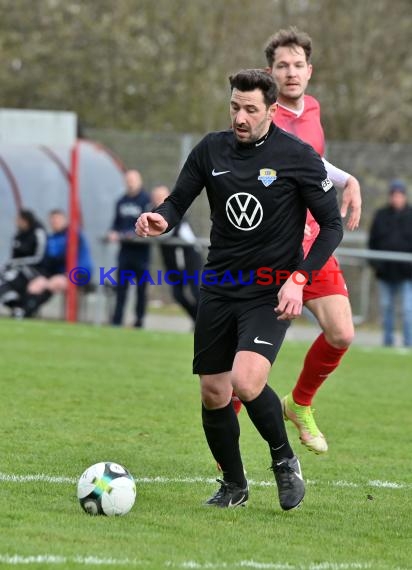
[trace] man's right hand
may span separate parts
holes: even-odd
[[[168,224],[161,214],[155,213],[150,212],[141,214],[137,220],[135,226],[135,232],[137,236],[142,237],[151,237],[160,235],[166,231]]]

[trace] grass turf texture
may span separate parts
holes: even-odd
[[[17,554],[30,568],[78,568],[100,562],[99,567],[176,568],[250,568],[342,570],[346,568],[411,569],[411,440],[412,354],[388,350],[351,348],[338,371],[326,383],[316,399],[318,423],[329,439],[330,451],[325,457],[314,456],[300,445],[294,427],[287,423],[291,441],[300,458],[305,478],[309,480],[304,507],[288,514],[281,511],[274,486],[251,485],[250,503],[246,509],[223,510],[203,508],[201,503],[218,488],[206,480],[218,476],[201,429],[197,378],[191,375],[192,335],[32,321],[17,322],[2,318],[0,326],[2,352],[0,414],[1,420],[0,470],[0,567],[15,567],[19,560],[6,558]],[[77,479],[87,466],[106,459],[124,464],[137,479],[163,477],[168,479],[203,478],[197,482],[138,482],[137,502],[127,517],[91,517],[82,512],[76,498],[76,483],[18,482],[7,481],[5,475],[47,474]],[[249,479],[273,482],[268,452],[243,410],[241,416],[241,447]],[[280,396],[289,391],[303,361],[307,344],[286,342],[273,368],[270,382]],[[372,486],[374,480],[398,482],[402,488]],[[36,561],[35,556],[61,557]]]

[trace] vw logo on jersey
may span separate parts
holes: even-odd
[[[265,187],[267,187],[271,185],[277,178],[277,171],[269,168],[262,168],[264,169],[260,169],[259,173],[258,180],[262,182]]]
[[[237,229],[244,231],[249,231],[254,229],[261,223],[263,216],[263,208],[259,201],[253,195],[242,192],[233,195],[226,201],[226,213],[229,220]]]

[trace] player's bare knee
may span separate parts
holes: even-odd
[[[241,401],[245,402],[249,402],[255,399],[259,395],[260,391],[252,387],[245,387],[245,388],[239,391],[239,393],[236,389],[236,393]]]
[[[353,327],[349,327],[344,329],[337,329],[330,331],[325,332],[325,336],[327,341],[333,346],[341,349],[348,348],[351,344],[354,338],[354,331]]]
[[[243,378],[233,378],[232,382],[233,388],[236,394],[241,400],[246,402],[254,400],[261,392],[263,388],[264,381],[259,381],[257,380],[253,382],[249,379]]]
[[[231,387],[223,385],[221,386],[217,383],[214,382],[207,379],[201,379],[201,398],[204,405],[207,409],[215,409],[223,407],[227,405],[230,401],[232,393]]]
[[[230,401],[230,397],[228,398],[221,394],[217,394],[213,393],[205,392],[202,391],[201,398],[202,398],[202,402],[205,408],[211,410],[222,408],[228,405]]]

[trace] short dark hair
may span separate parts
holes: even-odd
[[[34,214],[31,210],[26,209],[22,209],[18,211],[18,216],[26,221],[30,229],[34,228],[37,222],[36,218]]]
[[[306,33],[299,30],[296,27],[292,26],[287,29],[281,29],[269,39],[265,49],[265,55],[269,67],[272,67],[275,59],[275,52],[278,47],[292,46],[295,45],[301,47],[305,53],[306,61],[310,63],[312,52],[312,41],[310,36]]]
[[[267,107],[271,106],[276,101],[277,93],[277,87],[271,75],[262,69],[244,69],[246,70],[241,70],[235,74],[230,76],[229,79],[231,90],[236,89],[243,92],[252,91],[256,89],[260,89],[263,95],[264,101]]]
[[[56,209],[49,211],[49,216],[57,215],[61,215],[66,216],[66,214],[64,210],[56,208]]]

